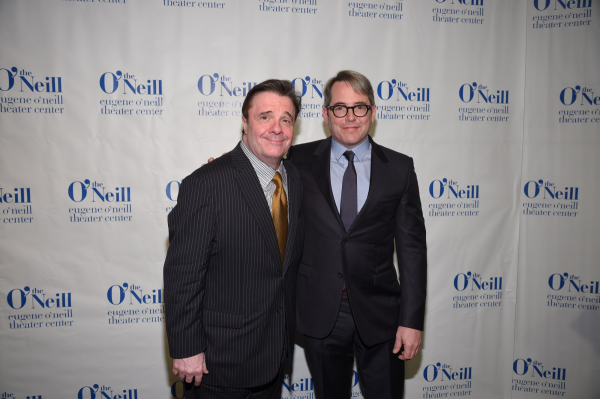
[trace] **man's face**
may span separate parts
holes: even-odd
[[[248,111],[248,118],[242,117],[244,131],[243,140],[247,147],[263,162],[268,165],[273,169],[277,169],[283,156],[291,146],[294,132],[294,107],[290,98],[269,92],[263,92],[256,95],[252,100],[251,105]]]
[[[334,139],[345,147],[349,149],[353,148],[365,141],[370,130],[371,124],[375,121],[376,107],[374,104],[371,109],[364,117],[355,117],[353,110],[349,109],[345,117],[339,118],[335,116],[331,110],[323,107],[323,116]],[[331,95],[331,102],[329,106],[339,105],[352,106],[362,104],[371,105],[367,95],[356,92],[347,82],[337,82],[332,86]]]

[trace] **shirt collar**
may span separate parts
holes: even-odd
[[[358,146],[351,149],[354,153],[356,158],[359,162],[363,160],[363,158],[371,147],[369,137]],[[339,161],[343,155],[348,149],[339,143],[332,137],[332,141],[331,150],[334,158]]]
[[[274,170],[269,166],[263,162],[247,147],[243,141],[240,141],[240,145],[243,151],[250,161],[259,179],[263,191],[272,180],[276,172],[280,172],[285,185],[287,181],[287,177],[285,168],[282,160],[278,169]]]

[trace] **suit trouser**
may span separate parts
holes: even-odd
[[[316,399],[350,399],[351,389],[355,382],[353,378],[353,372],[354,352],[356,356],[359,379],[364,387],[363,396],[368,399],[401,399],[403,394],[404,380],[404,362],[392,353],[395,339],[389,340],[373,346],[367,346],[361,339],[356,328],[347,296],[342,296],[340,310],[333,330],[327,337],[320,339],[305,336],[305,353],[313,379]]]
[[[272,381],[264,385],[250,388],[233,388],[217,386],[201,383],[199,387],[196,387],[192,384],[185,384],[185,398],[188,399],[281,399],[282,384],[284,378],[283,363],[278,373]]]

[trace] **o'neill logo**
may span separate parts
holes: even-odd
[[[107,293],[108,302],[112,305],[147,305],[146,307],[140,308],[133,308],[113,310],[108,310],[109,324],[148,323],[164,322],[164,298],[162,289],[143,290],[140,286],[124,282],[122,285],[114,285],[108,288]]]
[[[415,87],[399,80],[393,79],[389,81],[385,80],[380,82],[377,87],[376,93],[379,98],[384,101],[394,101],[398,104],[384,104],[377,107],[377,118],[382,119],[417,120],[429,120],[430,114],[430,88],[426,87]]]
[[[444,178],[441,180],[435,180],[430,183],[429,188],[429,192],[432,198],[437,199],[441,198],[444,195],[445,191],[448,199],[479,199],[479,185],[471,185],[461,186],[455,181]]]
[[[466,103],[470,103],[476,96],[477,100],[477,103],[504,104],[509,104],[509,90],[502,90],[490,91],[487,86],[473,82],[472,84],[466,83],[461,86],[459,90],[459,98]]]
[[[583,107],[596,106],[600,105],[600,96],[591,88],[577,85],[574,88],[570,87],[564,88],[560,93],[559,99],[562,104],[569,107],[573,105],[579,109],[565,109],[559,110],[559,123],[596,123],[600,122],[600,108],[590,109],[580,108]]]
[[[40,79],[36,79],[32,72],[21,69],[19,72],[18,68],[13,66],[10,69],[6,68],[0,68],[0,91],[8,91],[14,88],[17,81],[18,83],[17,87],[20,92],[37,93],[62,93],[62,77],[45,77]]]
[[[429,186],[429,194],[434,199],[442,199],[442,202],[437,202],[429,204],[429,216],[435,217],[472,216],[478,216],[480,204],[479,202],[480,190],[478,184],[460,185],[457,181],[445,178],[438,180],[433,180]]]
[[[95,384],[92,386],[85,386],[81,388],[78,392],[77,399],[138,399],[137,389],[126,389],[115,391],[110,387],[103,385]]]
[[[513,361],[513,371],[516,376],[512,381],[512,390],[527,393],[538,393],[550,396],[560,396],[564,397],[566,392],[566,368],[544,366],[541,362],[533,360],[530,358],[524,359],[520,358]]]
[[[460,100],[465,103],[471,103],[475,100],[473,106],[463,107],[459,107],[459,120],[470,122],[508,122],[509,118],[509,91],[504,89],[497,90],[489,89],[486,85],[474,83],[466,83],[460,86],[458,93]]]
[[[127,291],[129,294],[129,305],[140,304],[162,304],[164,301],[162,289],[154,289],[149,293],[145,294],[141,287],[133,284],[131,286],[126,282],[121,285],[114,285],[109,288],[107,292],[107,298],[110,304],[115,305],[120,305],[124,302]]]
[[[182,181],[170,181],[166,186],[166,197],[171,201],[176,202],[177,200],[179,191]],[[173,211],[174,206],[168,206],[165,208],[167,213],[171,212],[172,209]]]
[[[9,292],[7,296],[7,302],[10,308],[20,311],[15,314],[10,314],[8,317],[10,329],[23,329],[49,327],[67,327],[72,326],[73,321],[72,298],[72,292],[47,293],[42,289],[26,286],[22,289],[14,289]]]
[[[536,199],[542,202],[530,201],[523,202],[523,214],[527,216],[533,215],[542,216],[558,216],[577,217],[578,213],[579,195],[579,188],[574,186],[559,186],[558,184],[540,179],[536,181],[529,181],[524,184],[524,193],[527,198],[532,199]]]
[[[0,186],[0,204],[5,203],[13,203],[17,204],[22,203],[31,203],[31,193],[30,188],[14,188],[14,193],[4,193],[2,188]]]
[[[513,369],[514,373],[520,376],[528,376],[536,378],[540,378],[558,380],[566,381],[566,368],[544,366],[542,362],[534,361],[530,358],[524,359],[518,358],[513,363]]]
[[[437,3],[447,6],[452,6],[457,5],[457,7],[439,8],[433,8],[433,21],[436,22],[457,24],[455,23],[478,24],[483,24],[484,20],[484,0],[436,0]],[[462,6],[475,6],[478,7],[474,9],[459,7]]]
[[[32,223],[33,215],[32,217],[31,192],[31,188],[14,188],[13,193],[9,192],[4,192],[4,188],[0,187],[0,205],[15,204],[11,206],[3,207],[1,211],[4,216],[2,222],[9,225],[24,223]]]
[[[385,101],[390,99],[394,96],[395,101],[418,102],[430,102],[430,88],[423,87],[411,88],[408,84],[396,79],[392,79],[391,81],[383,81],[378,84],[377,89],[377,94],[379,98]]]
[[[102,91],[107,94],[111,94],[116,93],[118,89],[120,94],[127,95],[133,94],[138,97],[127,97],[123,99],[116,99],[112,98],[100,100],[101,110],[101,115],[124,115],[157,116],[162,115],[164,102],[163,101],[163,85],[161,79],[140,79],[133,74],[129,73],[124,73],[119,70],[115,72],[106,72],[100,76],[99,84]],[[156,97],[150,98],[144,96],[154,96]]]
[[[284,380],[282,384],[282,394],[284,398],[291,397],[297,397],[297,393],[303,395],[300,397],[307,399],[314,399],[314,389],[313,378],[306,377],[292,382],[290,376],[286,374],[284,377]],[[356,371],[354,371],[354,375],[352,381],[352,388],[358,384],[358,375]]]
[[[197,86],[200,93],[205,96],[210,96],[218,89],[219,96],[240,97],[245,97],[250,89],[258,83],[254,82],[243,82],[239,84],[235,82],[231,78],[224,75],[220,76],[217,72],[211,75],[203,75],[198,79]]]
[[[9,68],[0,68],[0,92],[12,92],[14,93],[7,97],[0,96],[0,113],[31,114],[63,114],[65,109],[62,105],[64,104],[62,86],[62,78],[58,76],[48,76],[42,77],[30,71],[13,66]]]
[[[600,281],[595,281],[585,282],[578,276],[564,272],[566,273],[555,273],[549,276],[548,283],[550,288],[559,293],[547,295],[547,306],[558,308],[586,310],[600,310],[600,297],[599,293],[600,285]]]
[[[121,80],[122,78],[122,94],[158,95],[162,95],[162,79],[148,79],[144,82],[145,79],[139,79],[133,74],[127,73],[122,73],[119,69],[115,73],[107,72],[101,75],[99,82],[101,90],[106,93],[109,94],[115,93],[119,88]]]
[[[172,181],[167,184],[166,189],[166,194],[167,198],[171,201],[177,201],[177,199],[179,191],[181,184],[182,181]]]
[[[445,382],[441,385],[427,385],[423,387],[423,399],[447,397],[456,397],[471,396],[472,380],[472,367],[463,367],[457,368],[450,365],[439,363],[429,365],[424,369],[423,374],[424,379],[428,382]]]
[[[599,294],[599,281],[592,281],[588,284],[584,284],[580,278],[580,277],[566,273],[561,274],[555,273],[550,276],[548,283],[551,289],[555,291],[559,291],[566,287],[566,291],[576,293]]]
[[[75,202],[81,202],[87,198],[89,192],[91,191],[91,196],[92,202],[131,202],[131,187],[118,187],[108,192],[104,184],[95,181],[91,183],[89,179],[85,179],[83,182],[79,181],[75,181],[70,184],[68,188],[68,194],[70,199]]]
[[[564,191],[561,186],[559,190],[557,185],[548,181],[545,182],[541,179],[537,181],[528,181],[523,188],[526,198],[537,198],[541,191],[543,199],[573,200],[575,201],[579,200],[579,187],[565,187]]]
[[[466,273],[460,273],[455,276],[453,284],[455,289],[458,291],[464,291],[470,287],[470,291],[479,290],[502,290],[502,277],[490,277],[488,281],[483,279],[480,274],[476,273],[471,273],[470,271]]]
[[[592,20],[592,0],[533,0],[533,5],[536,10],[541,12],[547,11],[543,14],[534,15],[532,19],[534,21],[533,25],[533,29],[541,29],[564,28],[589,26]]]
[[[534,0],[533,3],[534,7],[539,11],[543,11],[547,10],[550,5],[554,4],[553,10],[560,10],[588,8],[592,8],[592,0]]]
[[[7,296],[7,304],[13,309],[23,309],[28,302],[28,298],[30,299],[31,309],[36,309],[36,304],[39,309],[51,308],[59,308],[72,307],[72,297],[70,292],[66,293],[65,292],[47,295],[44,290],[35,288],[31,289],[28,285],[21,289],[14,289],[9,292]]]
[[[297,77],[292,80],[292,84],[293,84],[297,93],[303,98],[310,93],[310,99],[323,99],[323,94],[324,86],[322,80],[315,78],[311,78],[310,76],[306,76],[303,78]]]
[[[230,77],[216,73],[202,75],[197,82],[197,88],[201,95],[206,96],[211,96],[214,94],[220,97],[216,100],[202,100],[197,103],[199,116],[218,117],[224,116],[226,117],[233,116],[238,117],[242,116],[241,109],[243,101],[240,97],[245,97],[250,89],[258,83],[256,82],[240,82],[236,81]]]
[[[455,289],[463,294],[453,296],[453,308],[457,309],[474,308],[494,308],[502,306],[503,291],[502,291],[503,277],[494,277],[484,278],[479,274],[468,271],[467,273],[460,273],[456,275],[453,281],[453,285]]]
[[[96,205],[69,208],[70,222],[101,222],[132,221],[131,187],[116,187],[113,189],[107,189],[104,184],[96,181],[91,182],[88,178],[83,181],[75,181],[70,184],[68,188],[68,195],[71,201],[79,203],[85,200],[90,200]],[[113,203],[113,205],[108,205],[108,203]]]
[[[580,98],[581,102],[577,105],[600,105],[600,95],[596,95],[593,89],[577,85],[575,88],[569,87],[563,89],[560,93],[560,100],[563,105],[569,106],[575,104]]]
[[[562,187],[559,189],[557,185],[548,181],[545,182],[541,179],[537,181],[528,181],[524,186],[524,194],[529,198],[537,198],[540,193],[542,193],[542,198],[545,199],[568,200],[578,200],[579,188],[577,187],[565,187],[563,191]]]
[[[439,381],[447,381],[468,380],[472,380],[472,367],[462,367],[458,368],[447,364],[443,364],[439,362],[435,364],[431,364],[425,367],[423,374],[424,379],[428,382]]]

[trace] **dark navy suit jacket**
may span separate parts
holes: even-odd
[[[378,145],[370,138],[372,146],[372,160],[369,192],[366,202],[347,233],[344,228],[332,194],[330,176],[331,138],[292,147],[288,157],[300,172],[304,187],[305,243],[297,282],[297,325],[299,332],[315,338],[323,338],[331,332],[338,314],[343,286],[345,282],[354,319],[360,336],[367,345],[373,345],[394,338],[399,325],[422,330],[424,322],[427,266],[426,249],[426,234],[417,181],[412,158]],[[397,250],[400,279],[399,284],[393,262],[394,246]]]

